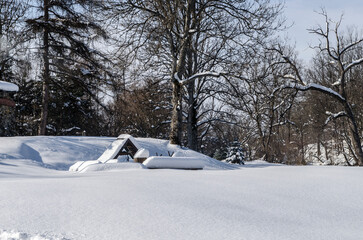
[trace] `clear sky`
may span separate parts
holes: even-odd
[[[288,31],[288,36],[292,43],[296,43],[296,48],[300,56],[306,63],[312,56],[315,51],[309,48],[309,44],[312,45],[316,44],[317,37],[312,34],[308,33],[307,29],[319,25],[317,24],[325,25],[323,17],[313,11],[320,11],[323,6],[332,20],[338,20],[343,13],[342,30],[349,26],[356,26],[358,29],[363,31],[363,0],[285,0],[285,8],[284,12],[288,22],[294,24]]]

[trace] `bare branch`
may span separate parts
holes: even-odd
[[[328,114],[329,116],[326,120],[324,124],[325,127],[330,121],[335,120],[341,117],[347,117],[347,115],[345,111],[340,111],[342,112],[336,113],[334,114],[330,112],[326,112],[327,116]]]

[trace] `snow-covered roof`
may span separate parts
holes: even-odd
[[[123,140],[128,139],[134,144],[137,149],[141,149],[141,147],[137,142],[135,139],[135,138],[128,134],[122,134],[118,136],[117,139],[118,140]]]
[[[4,91],[15,92],[19,91],[19,87],[15,84],[3,81],[0,81],[0,90]]]
[[[143,149],[139,149],[137,153],[135,154],[134,158],[148,158],[150,155],[149,151],[147,149],[141,148]]]
[[[109,145],[105,151],[97,160],[104,163],[111,159],[117,158],[116,157],[117,155],[125,144],[126,144],[128,140],[131,141],[131,142],[138,150],[142,148],[138,143],[131,135],[127,134],[122,134],[118,136],[116,140]]]

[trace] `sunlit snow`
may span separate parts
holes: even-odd
[[[122,164],[115,163],[96,165],[94,170],[83,173],[67,171],[67,167],[80,160],[97,159],[116,138],[103,137],[15,137],[0,139],[0,239],[159,239],[163,240],[200,239],[273,240],[337,239],[352,240],[361,239],[363,235],[362,223],[363,209],[361,202],[363,198],[363,169],[359,167],[313,166],[290,166],[270,164],[262,161],[248,162],[242,167],[228,169],[198,170],[145,169],[140,164],[131,162]],[[151,146],[160,140],[143,139],[142,147]],[[183,157],[180,151],[176,156]]]

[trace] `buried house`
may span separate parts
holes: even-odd
[[[122,134],[114,141],[110,144],[104,152],[97,160],[85,161],[81,161],[77,162],[70,167],[68,171],[84,172],[90,169],[109,169],[124,168],[133,164],[134,167],[154,169],[166,168],[173,169],[189,169],[193,170],[202,169],[206,167],[209,169],[229,169],[234,168],[226,164],[202,154],[189,149],[181,147],[177,145],[170,144],[168,140],[155,139],[151,138],[134,138],[130,135],[126,134]]]

